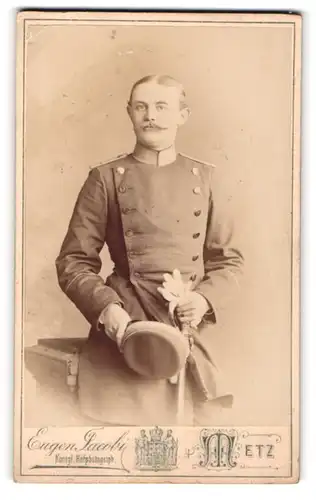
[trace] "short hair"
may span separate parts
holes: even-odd
[[[152,74],[154,75],[148,75],[140,79],[134,83],[131,90],[129,99],[128,104],[131,104],[132,98],[133,93],[137,86],[145,83],[152,82],[156,83],[160,85],[177,88],[179,90],[180,102],[180,108],[187,107],[186,100],[186,96],[183,85],[179,81],[172,77],[168,75]]]

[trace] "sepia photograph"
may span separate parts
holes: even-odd
[[[17,172],[15,390],[15,478],[22,482],[64,482],[70,477],[77,482],[298,482],[299,292],[300,61],[301,17],[294,14],[56,12],[24,11],[17,15]]]

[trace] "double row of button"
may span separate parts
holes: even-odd
[[[120,193],[125,193],[127,191],[127,187],[124,185],[120,185],[118,189]],[[201,188],[198,186],[197,186],[193,188],[193,193],[196,194],[201,194]]]
[[[193,193],[198,195],[201,194],[201,189],[199,186],[195,186],[193,190]],[[198,176],[199,172],[198,168],[197,167],[193,167],[192,170],[193,175]],[[202,210],[198,209],[194,211],[194,215],[197,217],[199,217],[201,215],[201,211]],[[193,239],[195,239],[199,238],[200,234],[199,232],[193,234]],[[192,256],[192,261],[197,261],[199,257],[199,255],[196,255]]]
[[[201,189],[199,186],[197,186],[193,188],[193,193],[198,195],[201,194]],[[199,172],[199,171],[197,167],[193,167],[192,170],[193,175],[198,176]],[[194,211],[194,215],[197,217],[199,217],[201,215],[201,211],[202,210],[198,209]],[[193,239],[195,239],[199,238],[200,234],[199,232],[193,234]],[[199,255],[196,255],[192,256],[192,261],[197,261],[199,257]]]
[[[121,211],[122,211],[123,214],[127,214],[136,209],[128,207],[123,207]],[[120,185],[118,189],[120,193],[124,193],[127,191],[127,187],[124,184]],[[127,231],[126,229],[125,236],[127,237],[131,237],[134,235],[134,231],[132,229],[128,229]],[[119,167],[118,166],[117,171],[120,175],[124,174],[125,170],[125,168],[123,167]],[[136,253],[128,249],[128,253],[129,259]],[[141,276],[139,272],[134,272],[133,274],[135,278],[140,278],[140,276]]]
[[[124,207],[123,209],[122,207],[122,214],[126,214],[132,211],[133,209],[128,207]],[[125,232],[125,237],[130,237],[134,235],[134,234],[133,230],[129,229]],[[201,187],[197,186],[193,188],[193,193],[196,194],[201,194]],[[124,185],[122,185],[118,188],[120,193],[124,193],[127,191],[127,187]],[[126,170],[122,167],[118,167],[117,172],[122,175],[125,171]],[[194,215],[197,217],[201,215],[201,211],[202,210],[198,209],[194,211]],[[197,168],[195,167],[192,169],[192,173],[196,176],[197,176],[199,172]],[[192,257],[192,261],[197,261],[199,257],[199,255],[195,255]],[[197,239],[200,235],[200,233],[194,233],[192,238]],[[136,278],[140,278],[140,273],[134,271],[134,275]],[[132,255],[132,252],[129,252],[130,255]]]

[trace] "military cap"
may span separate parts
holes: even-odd
[[[150,321],[136,321],[129,324],[122,339],[120,349],[128,366],[134,371],[148,379],[168,379],[179,373],[181,369],[185,366],[186,360],[189,354],[189,345],[187,339],[178,328],[158,322]]]

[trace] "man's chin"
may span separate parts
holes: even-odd
[[[161,130],[153,129],[149,129],[147,130],[143,130],[141,135],[145,138],[147,137],[149,141],[150,140],[157,139],[157,140],[163,135],[165,131]]]
[[[149,137],[143,138],[142,136],[142,138],[139,142],[145,147],[149,149],[152,149],[158,151],[165,149],[166,147],[162,141],[155,138],[147,138]]]
[[[173,141],[168,138],[168,140],[160,131],[157,135],[157,131],[156,133],[149,133],[143,134],[143,133],[137,137],[138,142],[144,146],[148,148],[157,150],[157,151],[165,149],[170,146],[170,145]]]

